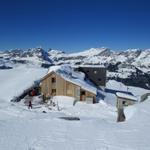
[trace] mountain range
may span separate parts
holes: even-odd
[[[24,64],[43,67],[47,68],[52,65],[70,64],[73,65],[98,65],[105,66],[107,69],[107,76],[108,80],[110,79],[114,79],[120,81],[125,83],[123,84],[137,86],[145,88],[150,89],[150,49],[143,50],[141,49],[130,49],[123,51],[117,51],[111,50],[107,48],[91,48],[91,49],[80,52],[74,53],[69,53],[69,54],[59,50],[56,50],[50,49],[47,51],[41,48],[33,48],[31,49],[26,50],[18,49],[14,49],[6,51],[0,51],[0,69],[10,69]]]

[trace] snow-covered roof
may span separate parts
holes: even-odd
[[[67,65],[62,65],[60,66],[54,66],[50,67],[49,72],[48,70],[48,74],[52,72],[54,72],[59,75],[67,81],[68,81],[79,86],[83,89],[95,94],[97,93],[97,88],[96,88],[92,85],[86,81],[84,80],[85,74],[81,72],[74,71],[71,66]]]
[[[118,92],[115,94],[119,97],[131,100],[132,101],[138,101],[138,99],[134,96],[127,94],[119,92]]]

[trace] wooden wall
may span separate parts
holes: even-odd
[[[131,100],[119,97],[117,97],[117,108],[123,109],[124,106],[132,105],[136,103],[136,102]],[[126,104],[123,104],[124,101]]]
[[[60,76],[56,75],[56,95],[66,95],[66,91],[65,93],[66,89],[66,81]]]
[[[85,91],[85,96],[84,100],[86,100],[86,96],[87,97],[95,98],[95,94],[94,94],[90,92],[80,88],[79,86],[72,83],[63,79],[63,78],[55,73],[52,73],[50,74],[44,78],[42,82],[41,83],[41,93],[46,97],[48,97],[55,94],[52,94],[52,90],[55,89],[56,89],[56,91],[55,95],[60,95],[67,96],[76,97],[77,99],[78,95],[77,97],[77,92],[75,91],[80,90]],[[52,78],[55,78],[56,80],[56,82],[54,83],[52,83]]]

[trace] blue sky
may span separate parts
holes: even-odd
[[[143,49],[150,48],[150,42],[149,38],[150,34],[150,0],[0,0],[0,50],[4,50],[14,48],[22,48],[24,49],[34,47],[41,46],[46,49],[50,48],[57,49],[65,50],[67,52],[79,51],[91,48],[92,47],[107,47],[111,49],[116,49],[116,50],[132,48],[141,48]]]

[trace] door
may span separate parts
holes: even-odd
[[[86,96],[86,92],[82,90],[81,89],[81,94],[80,99],[81,101],[85,101]]]

